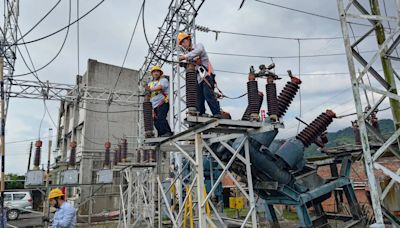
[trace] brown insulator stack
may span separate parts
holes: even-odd
[[[110,167],[110,150],[111,144],[110,142],[106,142],[105,145],[105,154],[104,165],[103,167],[107,169],[111,168]]]
[[[117,151],[118,155],[118,162],[122,162],[122,146],[120,142],[118,145],[118,153]]]
[[[188,110],[189,114],[195,115],[197,111],[197,85],[198,87],[197,77],[194,64],[187,64],[186,69],[186,106]]]
[[[143,103],[143,115],[144,121],[145,137],[147,138],[152,137],[154,136],[153,129],[153,114],[152,103],[150,102],[150,98],[149,96],[145,96],[145,99]]]
[[[128,146],[127,139],[122,139],[121,142],[121,146],[122,162],[127,162],[127,158]]]
[[[278,97],[278,118],[283,117],[291,103],[292,102],[300,87],[298,86],[302,83],[300,79],[296,77],[291,77],[291,79],[285,86],[281,92]]]
[[[144,150],[143,153],[143,161],[147,163],[148,161],[149,163],[149,150]]]
[[[41,156],[41,152],[42,142],[41,140],[37,140],[35,143],[35,147],[36,147],[35,151],[34,164],[34,170],[39,170],[40,166]]]
[[[296,139],[300,140],[303,143],[304,147],[307,147],[317,140],[317,138],[326,130],[329,125],[333,120],[333,118],[337,115],[331,110],[326,110],[326,112],[319,115],[315,120],[296,136]]]
[[[355,140],[355,144],[357,145],[361,145],[361,138],[360,133],[359,126],[357,122],[357,120],[355,121],[350,122],[352,123],[352,126]]]
[[[135,150],[137,151],[137,155],[136,162],[139,163],[141,162],[141,157],[142,151],[139,149]]]
[[[247,87],[248,103],[248,108],[250,116],[250,120],[257,120],[259,119],[258,106],[258,100],[259,102],[258,93],[258,84],[256,80],[251,80],[249,76],[249,78],[250,79],[247,83]]]
[[[372,112],[374,113],[371,113],[370,119],[370,123],[372,127],[380,133],[380,129],[378,119],[376,115],[376,112]]]
[[[268,115],[270,116],[271,120],[278,120],[278,110],[279,112],[278,101],[277,97],[276,84],[274,83],[274,79],[273,77],[269,77],[267,78],[266,91],[267,101]]]
[[[120,148],[116,147],[114,149],[114,163],[113,161],[114,165],[117,165],[120,159],[119,156],[120,158],[119,149]]]
[[[70,144],[71,151],[70,149],[70,151],[69,166],[74,167],[76,162],[76,149],[77,143],[74,141],[73,140]]]
[[[258,109],[257,113],[259,113],[263,102],[264,94],[262,92],[258,92],[258,102],[257,111]],[[244,114],[243,113],[242,120],[248,120],[246,121],[250,120],[250,113],[249,106],[247,106],[247,107]]]
[[[155,162],[156,160],[156,154],[155,150],[148,150],[149,156],[149,162]]]

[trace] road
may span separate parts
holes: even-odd
[[[13,221],[9,221],[8,224],[12,226],[6,226],[9,227],[33,227],[37,226],[38,227],[42,227],[42,216],[37,214],[29,213],[25,214],[21,214],[18,219]]]

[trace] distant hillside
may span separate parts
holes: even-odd
[[[328,132],[328,136],[329,142],[326,146],[329,147],[333,147],[348,144],[354,144],[354,136],[352,127],[348,127],[343,129],[336,132]],[[381,132],[385,138],[388,138],[390,134],[394,132],[394,125],[392,120],[388,119],[381,119],[383,120],[379,120],[379,124]],[[317,150],[317,145],[312,144],[309,148],[306,149],[305,153],[305,157],[310,157],[323,155]]]

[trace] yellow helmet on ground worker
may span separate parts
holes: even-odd
[[[157,70],[161,72],[161,77],[163,74],[163,72],[160,66],[156,65],[152,67],[150,71],[151,75],[152,74],[154,70],[155,72]]]
[[[56,188],[54,189],[52,189],[49,194],[48,199],[52,199],[57,197],[64,196],[64,193],[60,190],[62,189]]]
[[[191,35],[185,32],[180,32],[177,37],[178,41],[178,44],[181,45],[182,41],[187,38],[191,38]]]

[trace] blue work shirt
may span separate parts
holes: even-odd
[[[75,228],[76,226],[76,211],[74,207],[69,203],[68,202],[64,202],[57,210],[54,217],[52,224],[52,228]]]

